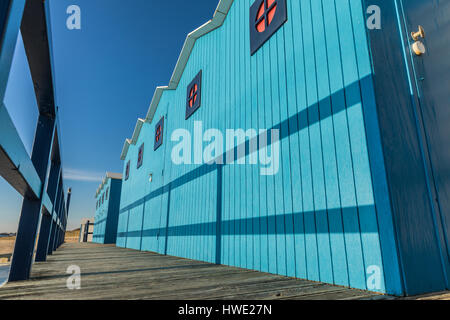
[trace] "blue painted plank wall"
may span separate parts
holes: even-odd
[[[93,242],[96,243],[107,244],[116,243],[117,237],[120,204],[121,186],[122,180],[108,178],[96,198],[96,202],[100,203],[96,208],[93,236]],[[104,194],[105,196],[103,204],[101,200]],[[106,197],[106,192],[108,193],[108,197]]]
[[[368,151],[364,115],[366,105],[373,107],[375,98],[367,81],[372,74],[365,29],[364,11],[360,1],[308,0],[288,1],[288,20],[279,31],[251,57],[248,12],[253,0],[235,0],[223,26],[197,40],[177,89],[164,92],[152,123],[145,123],[136,144],[130,146],[124,164],[131,160],[130,178],[123,183],[117,245],[134,249],[147,250],[200,260],[219,263],[359,288],[368,289],[369,270],[380,270],[380,287],[369,289],[382,292],[389,291],[384,282],[384,269],[381,252]],[[196,164],[178,165],[172,162],[172,149],[180,140],[170,141],[177,129],[186,129],[192,136],[192,161],[201,154],[208,143],[196,145],[194,136],[200,134],[193,129],[201,122],[203,130],[218,129],[226,139],[226,129],[279,129],[279,171],[274,175],[261,175],[262,164],[248,165],[255,154],[259,159],[277,143],[244,156],[247,164]],[[189,119],[185,120],[186,87],[202,69],[202,105]],[[155,124],[165,115],[164,145],[153,152]],[[138,148],[145,142],[144,165],[136,170]],[[149,182],[150,172],[154,179]]]
[[[366,123],[369,132],[374,132],[373,127],[377,127],[381,137],[374,139],[376,135],[368,136],[371,146],[369,150],[375,186],[375,198],[378,205],[381,243],[386,271],[386,284],[390,283],[389,290],[410,295],[448,289],[448,261],[442,253],[442,234],[439,228],[439,218],[434,220],[440,213],[436,211],[437,193],[433,194],[433,178],[429,176],[430,170],[426,154],[427,142],[423,135],[420,100],[434,99],[439,102],[439,94],[425,95],[419,89],[423,85],[436,89],[440,85],[431,85],[432,80],[442,84],[447,82],[437,80],[444,72],[446,61],[442,54],[445,50],[441,43],[444,26],[448,26],[449,6],[446,2],[422,1],[372,1],[364,0],[364,5],[378,5],[383,15],[383,24],[381,30],[369,33],[371,52],[372,68],[376,71],[372,77],[373,81],[361,81],[361,88],[365,93],[374,89],[376,96],[376,112],[371,103],[363,94],[363,99]],[[417,24],[424,25],[426,33],[427,54],[420,57],[416,56],[409,50],[411,43],[410,33],[417,30]],[[428,76],[422,71],[416,74],[420,67],[429,63],[439,67],[439,72]],[[380,211],[380,205],[387,200],[391,201],[392,213],[386,216],[387,210]],[[381,196],[379,191],[389,187],[389,197]],[[382,164],[376,157],[384,154],[386,161]],[[375,115],[379,123],[375,124],[371,121]],[[438,128],[437,122],[433,121],[432,128]],[[446,150],[443,143],[438,149]],[[448,96],[447,91],[440,91]],[[398,247],[397,252],[391,249]],[[420,73],[421,80],[417,79]],[[435,109],[432,114],[437,114]]]
[[[103,244],[105,243],[106,227],[108,216],[109,209],[110,205],[110,200],[115,198],[111,198],[111,192],[110,194],[111,186],[111,179],[108,179],[107,184],[106,182],[101,191],[96,198],[96,201],[99,201],[99,206],[97,207],[94,219],[93,242]],[[119,198],[116,197],[114,201],[119,202]],[[104,194],[105,194],[104,202],[101,201]],[[106,190],[108,190],[108,199],[106,196]]]

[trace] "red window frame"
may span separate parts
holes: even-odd
[[[251,55],[253,55],[263,46],[265,42],[269,40],[287,20],[287,7],[286,0],[256,0],[250,8],[250,45]]]
[[[129,160],[126,165],[125,172],[125,180],[128,180],[130,172],[130,160]]]
[[[155,128],[154,147],[154,151],[155,151],[163,144],[164,134],[164,118],[163,116],[157,124],[156,124]]]
[[[144,150],[144,144],[143,142],[139,149],[138,153],[137,168],[138,169],[142,166],[143,162]]]
[[[186,113],[185,118],[186,120],[190,117],[199,109],[201,105],[202,83],[202,70],[199,71],[199,72],[188,86],[187,88],[186,107]]]

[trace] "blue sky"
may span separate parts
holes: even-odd
[[[193,1],[175,0],[165,1],[143,0],[50,0],[50,9],[56,100],[61,128],[65,188],[72,187],[73,195],[69,216],[69,230],[78,227],[81,218],[95,216],[95,191],[106,171],[122,172],[121,150],[125,139],[131,136],[138,117],[144,118],[156,86],[167,85],[187,34],[212,18],[218,0],[197,0]],[[22,41],[19,37],[6,95],[5,103],[28,151],[31,152],[37,114],[37,107]],[[20,196],[0,179],[0,232],[16,230],[21,206]],[[67,7],[74,4],[81,8],[81,30],[70,30],[66,28]]]

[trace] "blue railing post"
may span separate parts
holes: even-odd
[[[58,227],[57,222],[57,218],[56,220],[55,216],[58,216],[60,206],[61,198],[61,187],[62,183],[61,178],[61,171],[60,171],[58,179],[58,186],[55,199],[52,216],[52,230],[50,236],[48,240],[48,249],[47,253],[48,255],[52,255],[54,248],[55,237],[56,237]]]
[[[61,244],[63,244],[65,239],[66,230],[67,226],[67,222],[68,218],[70,204],[71,200],[72,190],[70,187],[68,190],[66,203],[64,219],[64,229],[61,241]]]
[[[52,216],[51,229],[50,235],[48,239],[47,251],[47,255],[52,255],[53,251],[52,242],[54,231],[57,226],[56,227],[56,223],[53,219],[53,217]]]
[[[44,210],[41,220],[41,224],[40,228],[38,244],[36,252],[35,261],[40,262],[46,261],[48,247],[47,249],[48,243],[48,239],[50,235],[52,218],[50,213],[46,210]]]
[[[53,230],[53,217],[54,207],[51,212],[47,212],[42,216],[41,227],[36,255],[35,261],[46,261],[49,248],[49,242],[50,236]],[[61,171],[61,164],[58,158],[53,160],[55,161],[51,161],[51,165],[47,188],[47,192],[49,196],[51,201],[56,204],[57,191],[58,187],[59,179]]]
[[[64,189],[60,188],[60,197],[58,205],[58,208],[56,212],[56,216],[57,218],[55,223],[56,225],[55,232],[52,241],[53,241],[52,246],[53,251],[56,251],[59,235],[61,231],[61,227],[59,224],[61,217],[61,213],[64,201],[64,195],[63,190]]]

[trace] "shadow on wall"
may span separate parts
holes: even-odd
[[[142,244],[148,242],[145,249],[194,259],[214,262],[218,264],[235,265],[237,259],[243,258],[242,266],[269,272],[283,274],[296,275],[301,278],[367,289],[368,267],[377,266],[380,271],[380,278],[383,283],[383,263],[379,247],[377,216],[373,198],[354,201],[342,195],[351,193],[354,198],[357,190],[343,191],[335,196],[340,199],[333,207],[327,204],[326,208],[309,208],[304,211],[292,209],[281,212],[273,210],[246,217],[230,217],[229,213],[223,212],[227,199],[224,193],[224,178],[227,177],[228,164],[204,164],[178,177],[129,204],[121,208],[120,213],[123,217],[123,229],[119,230],[117,237],[117,246],[143,250]],[[342,115],[347,118],[351,114],[359,112],[362,105],[360,90],[361,86],[369,86],[373,78],[369,75],[344,87],[273,125],[266,131],[278,130],[280,142],[330,118]],[[215,173],[213,178],[215,202],[210,210],[215,219],[211,216],[209,221],[187,223],[173,221],[172,215],[177,214],[175,206],[171,208],[171,196],[175,199],[175,190],[211,173]],[[129,225],[135,211],[144,216],[148,212],[152,215],[152,209],[146,209],[148,202],[163,195],[168,197],[164,221],[158,226],[145,228],[144,223]],[[367,167],[343,168],[338,165],[338,171],[342,170],[336,178],[360,176],[363,174],[370,177],[370,172],[360,172]],[[248,140],[234,148],[235,162],[239,157],[248,157],[252,140]],[[189,245],[191,253],[203,250],[197,244],[202,237],[207,238],[207,247],[202,248],[208,253],[195,253],[195,257],[182,251]],[[348,145],[346,151],[350,157],[360,151],[356,145],[356,152]],[[177,239],[178,252],[174,252],[172,239]],[[342,129],[347,135],[348,125],[347,119]],[[254,247],[255,257],[247,256]],[[273,142],[270,135],[267,139],[268,146]],[[265,201],[265,195],[261,195],[260,201]],[[220,156],[227,160],[227,153]],[[239,149],[245,149],[245,153],[241,154]],[[333,180],[334,185],[338,185],[339,181]],[[260,142],[260,137],[256,136],[256,141]],[[384,286],[379,291],[384,292]],[[288,254],[291,259],[286,259]]]
[[[143,229],[136,231],[118,232],[117,238],[126,238],[153,237],[165,237],[164,253],[167,254],[168,237],[176,236],[216,236],[216,254],[215,263],[222,263],[220,256],[222,236],[233,235],[272,235],[277,234],[276,228],[252,230],[252,226],[275,226],[278,219],[291,220],[295,226],[299,224],[294,222],[300,219],[313,219],[316,214],[327,214],[331,217],[336,215],[338,219],[349,217],[359,216],[375,211],[374,205],[333,208],[325,210],[317,210],[309,212],[297,212],[281,214],[273,214],[258,218],[251,218],[222,221],[222,203],[223,169],[226,164],[204,164],[167,184],[153,191],[144,197],[122,208],[119,213],[130,215],[130,210],[138,207],[153,199],[166,193],[168,194],[168,207],[165,228]],[[169,227],[170,213],[170,196],[173,189],[180,187],[214,171],[217,171],[217,194],[216,221],[207,223],[190,224],[181,226]],[[354,82],[279,123],[268,129],[267,146],[273,144],[270,135],[271,130],[279,130],[280,136],[280,141],[332,116],[361,104],[361,96],[347,93],[352,92],[359,92],[361,83],[373,82],[371,76],[367,76],[362,79]],[[300,229],[294,228],[290,230],[283,231],[284,234],[333,233],[342,233],[342,230],[334,230],[330,224],[330,230],[310,230],[306,228]],[[332,108],[324,108],[330,112],[311,117],[313,110],[318,110],[318,105],[330,104],[330,100],[343,102],[339,104],[334,104]],[[360,233],[359,225],[351,224],[346,226],[345,233]],[[245,152],[242,156],[247,157],[250,152],[250,146],[254,141],[248,140],[244,142]],[[235,155],[235,162],[239,159],[241,145],[237,145],[231,152]],[[379,233],[376,225],[370,225],[363,232],[368,233]],[[234,225],[246,226],[242,231],[235,230]],[[256,136],[255,139],[259,149],[260,136]],[[219,156],[223,159],[227,159],[227,152]]]

